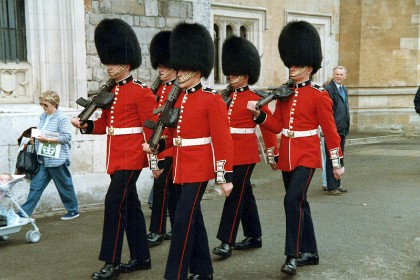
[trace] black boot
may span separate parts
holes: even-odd
[[[297,261],[297,259],[293,257],[289,257],[289,255],[286,260],[284,265],[282,266],[281,271],[282,272],[291,275],[296,275]]]
[[[127,273],[129,273],[138,270],[146,270],[151,269],[151,263],[150,259],[144,261],[136,260],[138,259],[133,259],[126,263],[121,263],[119,266],[119,268],[120,272]]]
[[[105,264],[103,268],[100,271],[96,272],[95,272],[90,276],[94,279],[113,279],[119,276],[120,272],[117,265],[111,264]]]
[[[232,249],[230,245],[226,243],[222,242],[220,246],[219,247],[215,247],[212,252],[213,252],[213,254],[220,256],[224,258],[226,258],[230,257],[232,253]]]
[[[165,238],[165,234],[153,233],[149,233],[147,237],[149,247],[153,247],[161,244]]]
[[[262,246],[262,241],[261,237],[246,237],[245,239],[238,243],[235,243],[234,248],[234,249],[239,250],[246,250],[252,248],[261,248]]]
[[[205,275],[193,274],[195,275],[191,275],[188,279],[189,280],[213,280],[213,274],[209,274]]]
[[[318,265],[319,263],[319,258],[318,253],[300,253],[298,258],[297,259],[297,266],[314,265]]]

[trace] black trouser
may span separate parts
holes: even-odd
[[[173,235],[170,246],[165,273],[165,279],[174,280],[183,280],[188,278],[188,268],[192,274],[197,274],[204,275],[213,273],[213,269],[210,254],[207,235],[201,210],[200,203],[205,191],[208,182],[202,182],[198,183],[188,183],[174,186],[181,189],[175,215],[174,227],[172,228]]]
[[[233,167],[233,187],[232,191],[225,201],[220,223],[217,238],[223,242],[234,245],[236,238],[240,220],[244,231],[244,236],[249,237],[260,237],[262,234],[261,226],[256,201],[252,188],[250,180],[255,164],[247,164],[245,165],[237,165]]]
[[[284,206],[286,217],[286,236],[285,255],[298,258],[299,252],[308,253],[313,253],[317,252],[317,247],[313,224],[311,216],[310,206],[307,200],[307,192],[315,169],[299,166],[290,172],[282,172],[284,185],[286,192],[284,199]]]
[[[330,190],[335,190],[339,188],[341,184],[341,180],[336,180],[333,173],[332,161],[329,158],[328,149],[325,144],[326,158],[326,163],[325,165],[326,169],[327,189]],[[342,150],[343,155],[344,155],[345,137],[340,135],[341,140],[340,142],[340,146]]]
[[[147,241],[145,221],[138,196],[136,186],[136,182],[140,174],[140,170],[120,170],[111,175],[111,182],[105,198],[105,205],[103,231],[102,244],[99,259],[108,263],[119,264],[121,261],[121,255],[124,236],[125,231],[130,252],[130,258],[142,261],[150,259],[150,255]]]
[[[172,169],[173,157],[166,157],[164,160],[164,164],[163,171],[158,178],[154,180],[153,191],[153,196],[152,211],[149,231],[152,233],[157,233],[162,234],[166,233],[167,211],[169,214],[169,218],[172,227],[174,220],[175,212],[177,201],[177,196],[176,189],[174,186],[172,176]]]

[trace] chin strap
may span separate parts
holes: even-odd
[[[194,76],[196,72],[194,71],[190,71],[192,72],[189,72],[187,76],[181,79],[179,79],[179,83],[183,83],[188,81],[189,80]]]
[[[295,77],[299,75],[305,71],[307,71],[305,70],[309,67],[305,66],[301,68],[297,71],[292,73],[290,73],[290,77]]]
[[[114,77],[118,75],[124,71],[125,69],[125,67],[121,64],[119,68],[114,72],[109,74],[110,77]]]

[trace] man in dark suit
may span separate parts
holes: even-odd
[[[333,102],[333,113],[335,122],[337,127],[337,131],[341,138],[341,148],[344,154],[345,139],[349,132],[350,122],[350,116],[348,104],[348,93],[347,88],[343,85],[343,81],[347,78],[347,69],[343,66],[336,66],[333,70],[333,79],[324,87],[329,94]],[[326,160],[326,165],[327,187],[329,195],[342,195],[340,194],[348,191],[340,186],[342,180],[337,180],[334,178],[333,169],[331,161]]]

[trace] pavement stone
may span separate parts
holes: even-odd
[[[396,139],[382,138],[379,143],[360,142],[347,147],[345,155],[346,172],[341,183],[349,192],[337,197],[327,195],[321,189],[321,173],[318,169],[312,181],[308,194],[313,217],[321,264],[315,266],[299,267],[296,277],[289,277],[279,271],[284,261],[285,216],[282,203],[284,191],[280,172],[274,172],[263,164],[257,164],[252,178],[263,230],[263,248],[245,251],[234,251],[231,257],[223,261],[213,255],[214,280],[238,279],[245,280],[257,279],[268,280],[281,279],[348,280],[359,279],[379,280],[396,279],[407,280],[420,279],[420,138],[400,138]],[[2,261],[0,280],[43,279],[89,279],[92,272],[100,269],[103,264],[97,260],[101,239],[103,215],[103,207],[83,209],[79,218],[69,221],[60,221],[61,213],[55,212],[50,215],[34,216],[42,235],[39,243],[26,243],[25,233],[31,229],[30,225],[24,226],[20,232],[10,235],[8,240],[0,242],[0,257]],[[224,200],[215,187],[210,184],[202,206],[211,249],[221,244],[216,235]],[[118,279],[163,279],[164,272],[170,241],[165,241],[162,245],[151,248],[152,269],[121,275]],[[142,206],[148,225],[150,218],[150,210],[147,204]],[[129,259],[128,250],[125,242],[123,253],[123,262]],[[241,241],[243,237],[241,227],[237,239]]]

